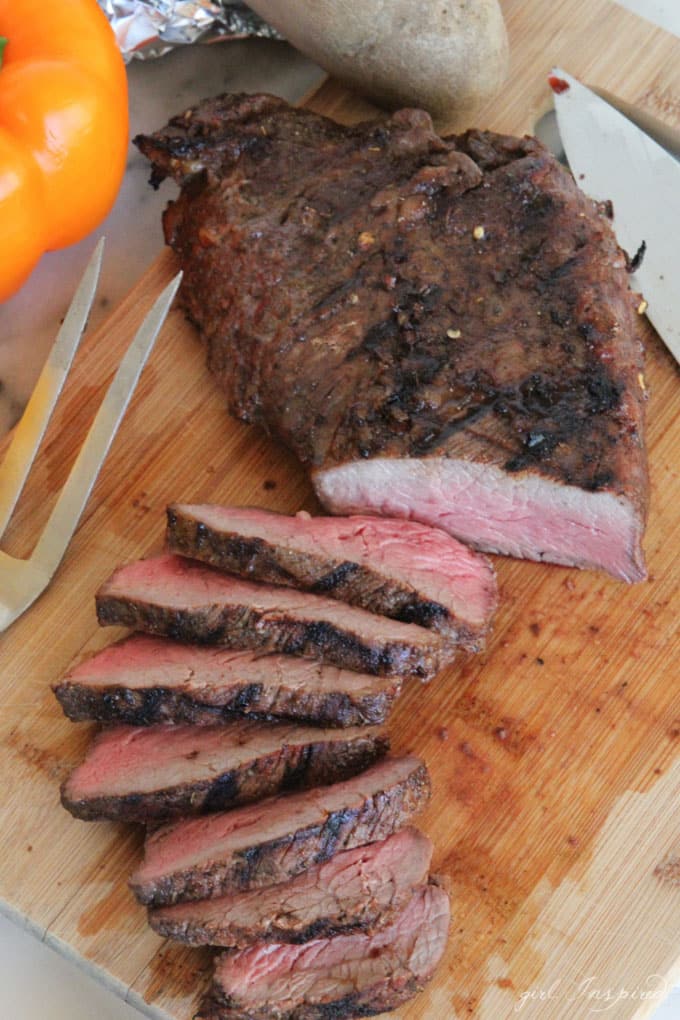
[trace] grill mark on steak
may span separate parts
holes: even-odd
[[[386,732],[370,728],[327,730],[281,724],[273,726],[254,722],[241,722],[213,727],[199,727],[173,724],[148,727],[115,727],[101,732],[89,747],[86,757],[61,786],[62,805],[76,817],[85,820],[116,820],[145,822],[213,812],[256,801],[279,792],[330,784],[352,777],[384,756],[390,747]]]
[[[381,676],[405,676],[430,680],[445,660],[450,659],[454,650],[446,650],[439,636],[416,626],[393,621],[322,597],[236,579],[203,564],[173,555],[165,555],[120,567],[96,594],[97,617],[101,625],[121,624],[150,633],[183,641],[314,657],[331,664]]]
[[[314,661],[297,658],[176,643],[162,638],[136,634],[113,644],[73,668],[53,689],[66,715],[74,721],[92,721],[146,725],[167,722],[208,725],[240,716],[263,720],[293,719],[320,725],[342,727],[384,723],[401,688],[398,679],[364,675]]]
[[[257,888],[281,882],[343,850],[386,838],[407,822],[428,802],[431,784],[425,764],[415,757],[387,758],[352,779],[325,787],[270,798],[257,804],[162,826],[147,836],[144,861],[129,881],[137,900],[146,905],[167,905],[185,900],[200,900],[234,891]]]
[[[360,571],[359,565],[350,561],[345,561],[321,577],[311,585],[310,590],[318,594],[327,594],[336,593],[345,589],[349,582],[350,583],[356,578]]]
[[[405,828],[384,840],[354,849],[340,851],[328,861],[311,867],[288,882],[256,890],[149,910],[149,923],[158,934],[193,945],[215,945],[242,948],[258,940],[299,944],[313,939],[357,932],[370,933],[388,924],[406,905],[415,887],[426,882],[432,854],[432,843],[415,828]]]
[[[645,575],[639,540],[646,513],[642,363],[635,298],[628,289],[627,257],[617,245],[605,208],[589,200],[540,142],[475,131],[440,139],[422,111],[403,111],[386,121],[346,128],[310,113],[260,98],[226,96],[204,103],[165,130],[136,140],[161,176],[172,174],[185,187],[164,216],[166,239],[179,254],[185,272],[180,301],[207,344],[209,365],[227,394],[232,413],[279,436],[313,472],[318,495],[334,512],[385,512],[386,494],[377,483],[384,461],[425,461],[434,473],[457,461],[491,468],[488,488],[505,476],[503,499],[514,496],[516,479],[543,495],[534,515],[549,515],[550,490],[611,496],[627,513],[621,556],[610,554],[622,522],[608,522],[608,501],[603,501],[600,548],[583,554],[560,542],[559,531],[539,547],[533,531],[517,542],[500,520],[477,538],[481,548],[600,567],[633,581]],[[438,486],[400,507],[401,515],[438,523],[468,541],[474,524],[441,506],[431,513]],[[340,484],[330,493],[326,474],[375,460],[362,501],[343,501]],[[576,525],[588,527],[592,502],[584,499]],[[233,268],[227,280],[217,269],[227,258]],[[186,183],[202,166],[206,173]]]
[[[253,507],[172,504],[167,510],[166,544],[170,550],[243,577],[327,595],[393,619],[437,630],[448,640],[475,651],[481,647],[496,603],[496,586],[491,564],[442,531],[411,522],[364,517],[332,518],[299,514],[292,517]]]
[[[405,908],[388,927],[372,935],[356,934],[314,941],[304,946],[274,945],[259,943],[235,953],[225,953],[216,959],[213,984],[196,1020],[333,1020],[374,1015],[397,1007],[420,991],[431,977],[444,951],[450,918],[449,898],[441,888],[431,885],[416,890]]]

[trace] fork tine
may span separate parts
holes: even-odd
[[[181,280],[180,272],[159,296],[145,318],[122,360],[105,396],[42,534],[29,561],[50,576],[56,569],[74,532],[103,462],[133,393],[142,370],[168,312]]]
[[[85,328],[99,279],[105,238],[101,238],[94,250],[32,394],[17,427],[0,469],[0,538],[4,532],[18,500],[76,352]]]

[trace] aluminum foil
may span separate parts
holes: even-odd
[[[126,62],[133,58],[144,59],[163,55],[176,46],[207,40],[216,36],[239,38],[254,36],[282,38],[277,32],[239,0],[145,0],[98,0],[113,28],[120,49]]]

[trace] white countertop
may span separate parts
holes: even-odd
[[[160,213],[171,191],[163,188],[155,194],[144,183],[149,171],[146,162],[132,149],[124,187],[112,215],[95,235],[69,250],[46,257],[20,295],[0,307],[0,435],[19,417],[97,235],[107,235],[107,251],[97,307],[91,316],[94,324],[125,294],[162,247]],[[135,63],[129,68],[132,132],[154,129],[199,98],[224,91],[269,90],[293,101],[305,93],[319,76],[318,69],[283,44],[257,41],[244,41],[184,49],[154,62]],[[41,943],[35,934],[0,914],[0,1020],[140,1020],[141,1014],[81,970],[76,963]],[[680,35],[680,0],[618,0],[621,4]],[[653,1020],[680,1020],[680,988],[676,988],[653,1015]],[[616,1020],[613,1010],[606,1014]]]

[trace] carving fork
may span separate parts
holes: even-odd
[[[0,551],[0,632],[5,630],[30,606],[49,584],[66,550],[156,338],[165,319],[180,282],[181,272],[162,292],[148,313],[125,354],[107,391],[45,527],[30,557],[24,561]],[[19,423],[0,469],[0,538],[4,532],[18,500],[84,331],[99,279],[103,250],[103,238],[93,253],[31,397]]]

